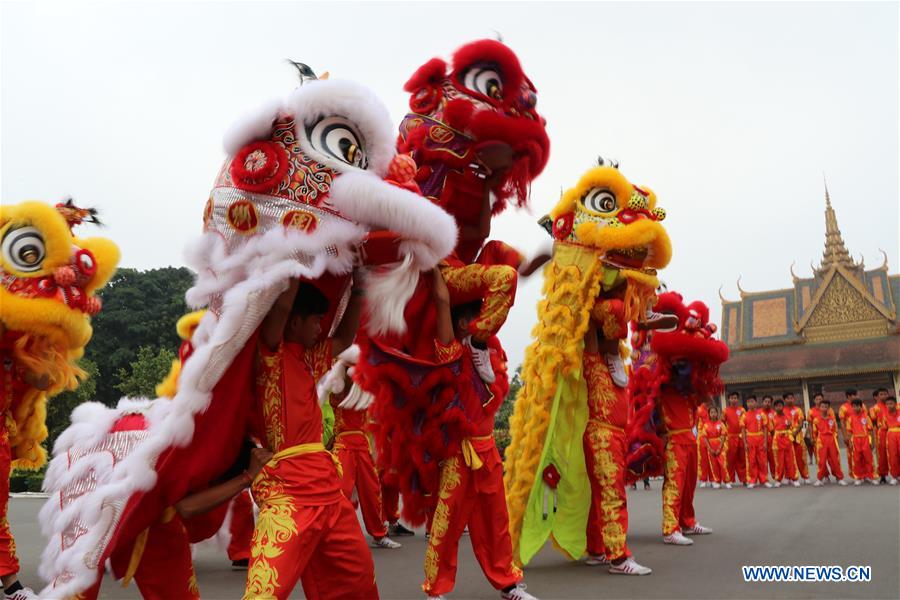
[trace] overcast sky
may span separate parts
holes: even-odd
[[[671,288],[709,303],[716,321],[720,319],[719,285],[727,298],[737,299],[736,278],[748,292],[789,287],[791,262],[803,277],[820,258],[824,243],[824,171],[847,247],[870,266],[881,265],[880,247],[888,252],[893,273],[898,265],[898,3],[530,3],[526,4],[322,3],[2,3],[2,202],[67,196],[102,209],[108,235],[123,248],[122,266],[145,268],[183,264],[182,249],[200,230],[202,208],[222,159],[221,136],[235,116],[295,87],[295,75],[283,60],[289,57],[373,87],[399,124],[408,104],[401,86],[417,67],[433,56],[447,57],[460,44],[499,32],[516,53],[539,91],[538,107],[547,119],[552,148],[549,165],[532,187],[533,214],[508,212],[495,221],[493,235],[527,251],[546,238],[534,223],[600,154],[618,159],[627,178],[655,189],[669,216],[665,222],[673,241],[674,259],[661,276]],[[520,362],[534,322],[541,281],[536,277],[521,285],[516,304],[501,336],[514,365]]]

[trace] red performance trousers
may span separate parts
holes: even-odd
[[[853,458],[852,469],[852,476],[856,479],[869,479],[874,478],[874,473],[873,456],[869,436],[860,436],[854,435],[851,441]]]
[[[696,523],[693,505],[694,493],[697,481],[697,447],[695,441],[688,443],[678,443],[668,439],[665,449],[665,464],[664,481],[662,493],[663,504],[662,509],[662,525],[663,535],[668,535],[684,528],[693,527]]]
[[[18,573],[20,567],[16,554],[16,548],[14,539],[8,523],[9,481],[11,466],[11,450],[9,444],[8,433],[4,425],[0,422],[0,575],[6,575]]]
[[[726,481],[732,483],[736,481],[735,475],[742,483],[746,482],[746,461],[744,444],[741,436],[729,434],[727,437],[726,472]]]
[[[830,436],[818,436],[816,440],[817,474],[817,479],[822,480],[829,474],[829,470],[838,480],[844,479],[844,474],[842,470],[836,436],[828,435]]]
[[[747,483],[760,484],[764,484],[768,479],[767,455],[766,450],[765,436],[761,434],[752,434],[748,433],[747,437],[746,458],[747,464],[746,469]]]
[[[347,432],[339,435],[335,442],[334,449],[342,467],[342,491],[346,497],[350,498],[355,487],[365,527],[370,536],[377,538],[383,537],[388,533],[384,523],[380,480],[373,462],[367,438],[363,432]]]
[[[452,457],[442,463],[437,501],[431,522],[430,535],[425,557],[425,578],[422,588],[428,595],[437,596],[451,592],[455,584],[459,540],[468,524],[471,544],[477,560],[489,582],[496,589],[503,589],[522,581],[522,572],[513,563],[508,516],[503,480],[502,463],[492,438],[472,439],[468,463],[463,454]]]
[[[587,526],[587,552],[593,555],[605,555],[611,561],[630,556],[626,541],[628,525],[627,497],[625,483],[625,456],[627,449],[627,444],[624,430],[607,425],[597,421],[589,420],[583,438],[584,449],[587,471],[591,487],[592,497]]]

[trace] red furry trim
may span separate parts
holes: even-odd
[[[520,62],[514,52],[506,45],[496,40],[484,39],[464,45],[455,52],[452,59],[453,67],[453,76],[456,81],[461,81],[464,73],[469,67],[481,63],[492,63],[498,67],[503,78],[503,98],[508,102],[517,97],[525,78]]]
[[[452,128],[461,131],[466,130],[472,118],[474,110],[474,105],[469,101],[461,98],[457,98],[447,102],[444,108],[443,117],[443,122]]]
[[[718,365],[726,361],[729,355],[728,348],[723,342],[676,331],[674,332],[656,332],[651,337],[651,348],[656,354],[667,357],[670,361],[677,358],[685,358],[694,364],[703,363]]]
[[[428,84],[435,85],[439,84],[444,78],[447,66],[446,62],[439,58],[432,58],[418,69],[409,79],[404,86],[404,91],[411,93]]]
[[[634,409],[626,429],[627,451],[625,462],[627,467],[626,480],[629,484],[641,479],[662,474],[664,463],[664,442],[658,433],[656,424],[653,419],[660,388],[665,379],[654,369],[640,367],[631,376],[628,387],[629,401]]]
[[[230,173],[236,187],[253,192],[262,193],[269,192],[277,188],[286,174],[289,166],[289,160],[286,152],[280,144],[269,141],[258,141],[246,145],[238,151],[230,165]],[[257,156],[256,160],[251,161],[248,169],[248,160],[252,154]]]

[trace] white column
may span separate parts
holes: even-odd
[[[801,379],[801,384],[804,406],[804,411],[807,416],[810,410],[810,398],[808,386],[806,380]]]

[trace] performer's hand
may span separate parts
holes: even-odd
[[[519,269],[519,274],[525,277],[530,276],[552,258],[552,254],[548,253],[540,253],[530,260],[525,262]]]
[[[265,465],[272,458],[273,454],[272,452],[265,448],[255,448],[251,450],[249,464],[247,469],[247,473],[251,479],[255,479]]]
[[[448,305],[450,304],[450,296],[448,288],[440,268],[436,266],[433,270],[434,283],[433,286],[433,295],[436,303]]]

